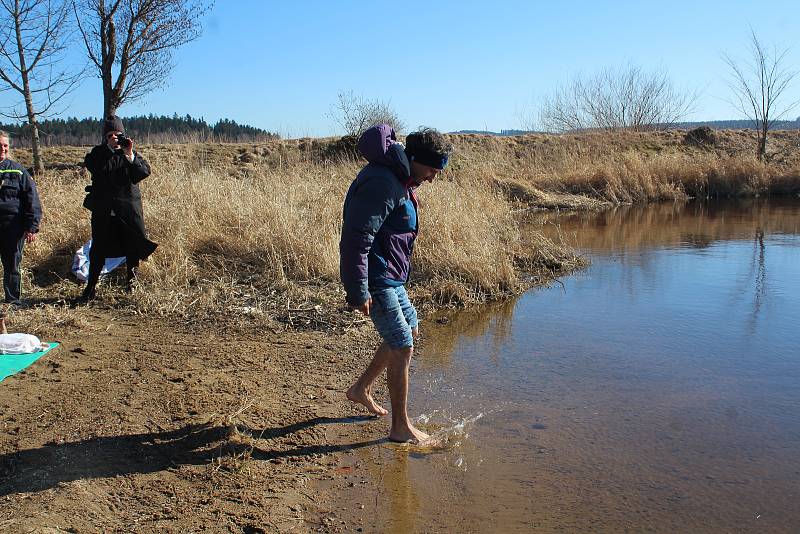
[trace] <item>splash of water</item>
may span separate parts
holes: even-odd
[[[440,410],[435,410],[429,414],[423,414],[414,419],[414,423],[429,433],[430,439],[422,444],[413,446],[415,452],[430,452],[448,450],[459,447],[469,436],[469,431],[477,421],[484,417],[483,411],[477,415],[458,418],[452,418]]]

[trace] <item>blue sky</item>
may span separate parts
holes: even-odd
[[[721,53],[746,58],[750,25],[764,42],[790,48],[789,65],[800,68],[800,4],[796,1],[721,1],[625,2],[451,1],[403,2],[219,0],[205,19],[203,37],[179,49],[175,55],[177,64],[167,86],[138,101],[122,106],[120,115],[186,113],[212,122],[225,117],[292,137],[332,135],[339,133],[329,114],[339,92],[352,90],[362,97],[387,100],[411,129],[424,124],[444,130],[519,128],[519,111],[534,108],[538,99],[577,73],[634,63],[649,69],[666,69],[677,87],[701,92],[691,120],[738,118],[736,111],[724,99],[730,97]],[[103,110],[100,80],[91,76],[72,97],[64,116],[99,116]],[[800,99],[800,78],[786,99]],[[10,94],[0,94],[0,105],[8,105]]]

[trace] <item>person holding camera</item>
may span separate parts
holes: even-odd
[[[21,280],[20,267],[24,245],[35,240],[42,214],[40,202],[35,183],[25,168],[18,163],[9,159],[10,143],[9,133],[0,130],[0,258],[2,259],[4,296],[7,304],[16,305],[20,304],[21,292]]]
[[[87,188],[88,194],[83,205],[91,210],[92,245],[89,254],[89,275],[86,286],[79,300],[87,302],[95,298],[97,283],[106,258],[125,256],[127,267],[126,290],[131,290],[140,261],[148,258],[158,245],[148,239],[144,224],[139,182],[151,174],[150,166],[134,149],[134,141],[125,135],[123,124],[119,117],[112,115],[105,119],[103,125],[104,143],[94,147],[85,158],[85,165],[91,174],[92,184]]]

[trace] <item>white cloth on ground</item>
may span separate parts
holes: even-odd
[[[18,333],[0,334],[0,354],[28,354],[38,352],[47,346],[40,341],[38,337],[30,334]]]
[[[84,281],[88,280],[89,272],[89,253],[92,243],[91,239],[77,250],[73,260],[72,268],[72,272],[79,280]],[[107,274],[125,263],[126,257],[117,257],[115,258],[107,258],[101,271],[101,275]]]

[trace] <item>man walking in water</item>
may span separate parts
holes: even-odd
[[[368,367],[347,392],[347,399],[363,405],[373,414],[383,416],[389,413],[372,399],[372,386],[386,368],[392,415],[389,439],[398,442],[423,442],[429,436],[412,425],[407,414],[408,373],[413,350],[413,340],[418,332],[417,312],[411,303],[404,287],[410,273],[410,258],[418,230],[417,216],[418,204],[414,190],[424,182],[431,181],[446,167],[452,148],[437,130],[426,128],[408,135],[405,147],[397,142],[394,130],[387,123],[371,127],[359,138],[358,149],[368,162],[350,186],[344,202],[342,235],[340,243],[340,272],[349,305],[371,318],[383,341]]]

